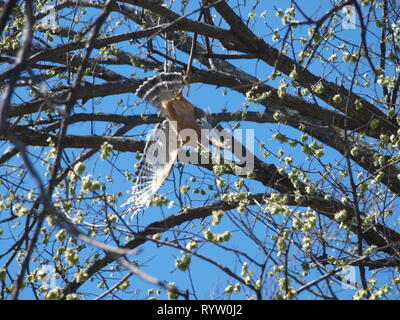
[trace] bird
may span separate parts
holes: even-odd
[[[196,147],[197,146],[205,147],[200,140],[202,129],[208,129],[205,132],[208,142],[213,144],[219,148],[225,147],[216,134],[206,116],[195,118],[195,107],[182,94],[184,86],[184,79],[182,74],[178,72],[163,72],[158,75],[148,78],[138,87],[135,93],[137,97],[150,104],[160,111],[165,118],[163,122],[156,125],[155,127],[147,136],[142,158],[137,163],[135,176],[133,186],[127,192],[131,195],[126,202],[121,205],[126,208],[124,216],[130,214],[130,222],[134,218],[141,209],[149,205],[151,200],[166,180],[175,162],[177,161],[178,155],[184,146]],[[187,129],[192,130],[195,134],[195,138],[191,139],[188,137],[183,138],[178,134]]]

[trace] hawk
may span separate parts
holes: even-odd
[[[134,184],[128,193],[133,195],[121,206],[127,207],[125,214],[131,213],[131,220],[138,212],[142,208],[147,206],[154,195],[159,189],[167,178],[182,148],[186,145],[196,147],[200,140],[186,139],[180,138],[179,133],[185,129],[190,129],[197,133],[196,136],[200,139],[202,129],[212,129],[212,127],[205,117],[196,119],[194,115],[194,106],[182,96],[183,82],[183,76],[179,73],[162,73],[157,76],[149,78],[141,85],[140,85],[135,93],[138,97],[157,108],[165,116],[166,120],[156,126],[147,137],[143,155],[137,165]],[[207,135],[208,141],[219,147],[223,147],[219,139],[212,135]]]

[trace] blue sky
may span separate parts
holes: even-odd
[[[162,280],[173,281],[179,289],[188,289],[192,292],[191,281],[196,290],[196,297],[200,299],[219,298],[229,282],[235,283],[216,267],[193,256],[190,272],[183,272],[174,268],[175,259],[181,255],[178,250],[148,242],[142,246],[137,258],[141,265],[141,270]],[[277,132],[284,132],[289,138],[298,139],[302,133],[290,127],[279,124],[260,124],[241,122],[241,129],[254,129],[256,138],[265,143],[271,155],[265,158],[255,142],[255,154],[261,159],[280,166],[279,160],[272,154],[277,154],[280,149],[285,149],[285,156],[292,156],[295,164],[311,170],[318,170],[316,162],[308,162],[300,147],[288,148],[272,139],[272,135]],[[87,164],[86,172],[91,174],[94,178],[105,182],[105,176],[112,176],[114,183],[107,183],[107,191],[113,193],[123,192],[124,196],[118,202],[117,210],[128,196],[124,192],[130,188],[131,183],[126,180],[123,173],[127,171],[134,172],[135,155],[131,153],[114,153],[108,161],[92,158]],[[188,99],[197,106],[210,112],[235,111],[242,111],[246,101],[243,95],[228,89],[199,84],[192,84]],[[122,113],[131,115],[144,113],[155,114],[155,109],[142,103],[132,93],[91,100],[73,112],[87,112]],[[285,27],[275,13],[276,8],[286,9],[291,6],[291,1],[264,1],[255,8],[255,15],[259,17],[265,10],[267,18],[256,18],[257,23],[250,22],[255,33],[264,38],[268,43],[272,44],[273,29],[284,29]],[[263,258],[263,254],[252,241],[243,235],[233,221],[238,213],[235,209],[226,214],[221,224],[213,228],[213,232],[220,233],[230,230],[233,236],[229,243],[224,245],[244,251],[256,260]],[[184,168],[181,184],[189,184],[191,188],[190,195],[192,202],[185,200],[187,205],[198,206],[208,196],[199,196],[192,193],[194,188],[205,188],[216,185],[212,175],[207,174],[205,181],[203,170],[187,164]],[[200,252],[217,261],[221,261],[239,274],[243,261],[238,261],[235,254],[213,244],[206,244]],[[267,80],[273,69],[263,63],[250,60],[231,60],[234,65],[263,80]],[[171,209],[151,207],[138,215],[139,225],[144,226],[179,211],[176,205]],[[93,128],[90,123],[69,126],[68,133],[104,135],[110,123],[96,123]],[[331,7],[330,1],[305,1],[300,3],[302,10],[312,17],[319,17]],[[126,298],[146,298],[148,288],[156,288],[133,275],[130,279],[132,290],[140,290],[137,296],[130,291],[120,296]],[[173,180],[178,177],[180,169],[176,165],[168,180],[158,193],[166,195],[177,203],[173,190],[176,186]],[[328,71],[327,64],[323,62],[311,64],[310,70],[325,77],[330,81],[339,82],[338,73]],[[109,68],[130,78],[135,71],[137,77],[152,76],[152,72],[145,73],[139,68],[123,66],[112,66]],[[3,227],[5,233],[0,238],[5,248],[16,240],[11,236],[24,228],[23,223],[14,230]],[[194,221],[178,228],[190,238],[201,229],[201,221]],[[96,288],[97,280],[87,282],[81,287],[80,292],[91,292],[86,298],[91,299],[103,291]],[[351,40],[358,45],[359,29],[341,30],[340,37]],[[267,192],[266,188],[259,182],[246,180],[246,184],[253,193]],[[321,160],[325,163],[333,163],[343,157],[328,148],[326,154]],[[263,225],[256,225],[253,231],[261,241],[268,241],[269,235]],[[125,42],[117,45],[121,49],[133,53],[139,53],[138,45]],[[134,137],[147,132],[153,126],[139,126],[127,134]],[[115,33],[131,32],[132,23],[124,22]],[[344,289],[337,294],[342,298],[349,298],[355,293],[354,289]],[[336,66],[341,73],[351,75],[351,68],[339,62]],[[87,246],[81,258],[81,262],[98,250]],[[265,107],[250,102],[249,111],[263,111]],[[246,7],[239,8],[242,16],[247,17],[251,10],[251,3]],[[199,7],[198,1],[189,1],[187,13]],[[162,239],[170,240],[177,236],[176,231],[163,234]],[[72,160],[79,155],[80,150],[67,150],[68,155]],[[28,289],[21,294],[21,298],[30,299],[34,296]],[[231,297],[241,299],[248,297],[248,292],[243,291]],[[223,176],[231,187],[237,178],[233,176]],[[296,32],[307,37],[306,27],[299,27]],[[28,176],[24,181],[24,187],[29,188],[33,183]],[[29,100],[25,91],[17,90],[20,98]],[[110,272],[107,277],[120,279],[118,272]],[[271,80],[268,84],[274,87],[279,87],[279,80]],[[322,275],[316,272],[311,272],[307,279],[312,279]],[[327,58],[335,51],[331,49],[321,53]],[[43,174],[43,168],[37,160],[36,167]],[[298,298],[309,298],[309,293],[303,293]],[[19,267],[16,262],[10,270],[17,271]],[[97,221],[97,213],[87,213]],[[198,13],[194,13],[188,17],[196,20]],[[33,155],[40,155],[33,148],[29,148]],[[189,182],[192,176],[198,177],[196,182]],[[89,16],[98,14],[93,10],[89,10]],[[298,14],[295,19],[303,20],[302,16]],[[178,56],[185,61],[185,55],[178,54]],[[284,218],[276,218],[278,222],[284,222]],[[120,98],[123,102],[122,106],[117,105]],[[14,102],[20,102],[19,98],[14,97]],[[281,43],[277,42],[275,47],[280,48]],[[0,258],[0,266],[6,261]],[[161,298],[165,298],[166,294],[162,292]],[[374,95],[373,88],[368,94]],[[337,61],[342,61],[340,53]],[[221,27],[227,27],[222,21]],[[100,241],[106,236],[99,236]],[[115,282],[110,279],[110,286]],[[374,41],[371,34],[369,40]],[[111,17],[117,17],[114,12]],[[1,146],[3,151],[7,146]],[[349,46],[348,51],[354,50]],[[314,174],[315,179],[320,175]],[[199,67],[195,62],[194,66]]]

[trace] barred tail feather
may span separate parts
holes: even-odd
[[[182,87],[182,75],[176,72],[174,73],[160,73],[159,75],[149,78],[141,85],[140,85],[135,94],[141,99],[145,101],[159,109],[161,109],[161,102],[175,98],[178,94]]]

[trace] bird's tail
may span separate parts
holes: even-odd
[[[147,79],[143,84],[139,86],[135,94],[141,99],[145,101],[159,109],[161,109],[161,102],[175,98],[181,90],[183,86],[182,74],[177,72],[173,73],[161,73],[158,75]]]

